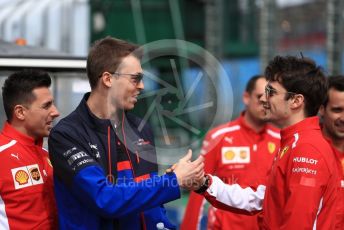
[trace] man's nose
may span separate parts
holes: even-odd
[[[60,114],[56,106],[54,104],[52,107],[52,111],[51,116],[55,118],[59,116],[60,116]]]

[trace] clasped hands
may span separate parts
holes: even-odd
[[[192,150],[189,149],[186,155],[182,158],[176,163],[172,166],[166,170],[166,174],[173,171],[176,175],[178,182],[179,186],[186,189],[191,190],[196,190],[200,188],[203,184],[204,182],[204,158],[201,154],[196,160],[192,161],[191,162],[192,154]]]

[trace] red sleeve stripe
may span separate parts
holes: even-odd
[[[140,182],[149,178],[150,178],[150,174],[145,174],[140,176],[139,176],[135,178],[134,179],[135,182]]]
[[[131,165],[129,161],[121,161],[123,162],[118,162],[117,165],[117,171],[128,170],[129,170],[131,169]]]

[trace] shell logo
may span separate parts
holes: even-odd
[[[247,152],[245,151],[240,151],[240,158],[242,159],[246,159],[247,157]]]
[[[23,170],[18,170],[15,175],[15,179],[17,183],[18,181],[19,185],[23,185],[28,183],[29,175]]]
[[[225,152],[225,159],[228,160],[233,160],[235,156],[235,153],[232,151],[229,151]]]

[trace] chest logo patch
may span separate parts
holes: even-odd
[[[276,149],[276,147],[275,143],[271,142],[268,142],[267,146],[268,144],[268,150],[270,154],[274,153]]]
[[[222,147],[221,152],[222,163],[225,164],[245,163],[250,163],[250,148],[246,146],[242,147]]]
[[[25,172],[27,171],[22,170],[18,170],[15,174],[15,180],[18,184],[19,182],[19,185],[23,185],[27,184],[29,179],[29,175]]]
[[[34,185],[43,184],[43,179],[40,172],[38,164],[34,164],[34,165],[25,166],[12,169],[11,170],[12,175],[15,189],[19,189]]]

